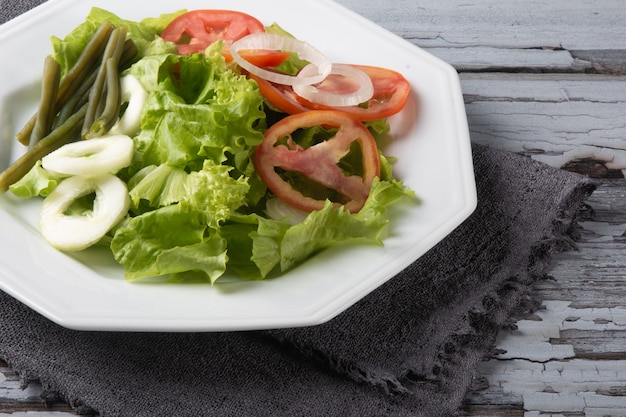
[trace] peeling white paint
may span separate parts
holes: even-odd
[[[577,223],[585,230],[593,232],[599,235],[617,237],[623,235],[626,231],[626,224],[620,224],[616,225],[605,222],[582,221]]]
[[[622,170],[622,173],[626,175],[626,143],[615,144],[622,148],[606,148],[595,146],[582,145],[571,148],[558,155],[550,154],[534,155],[533,159],[537,160],[556,167],[560,167],[571,161],[589,158],[596,160],[605,162],[606,168],[613,169]]]
[[[626,360],[593,360],[577,359],[574,346],[553,342],[561,337],[561,331],[574,329],[587,331],[626,330],[626,307],[604,308],[573,308],[570,301],[544,301],[541,308],[534,313],[538,320],[522,320],[517,322],[518,330],[501,332],[497,340],[497,348],[507,351],[481,364],[479,371],[487,379],[492,390],[521,396],[526,417],[554,417],[568,415],[578,415],[588,417],[626,416],[626,396],[619,393],[626,390]]]
[[[523,395],[525,409],[530,410],[539,410],[551,412],[574,412],[584,410],[585,406],[585,399],[576,395],[563,395],[556,393],[546,393],[538,392],[536,393],[527,393]]]

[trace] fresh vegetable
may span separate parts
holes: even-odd
[[[104,135],[110,128],[117,118],[119,114],[120,99],[119,98],[119,63],[122,57],[126,38],[127,30],[125,27],[113,29],[110,36],[105,49],[92,87],[89,93],[88,105],[83,127],[82,134],[83,138],[92,138]]]
[[[28,145],[31,147],[38,142],[49,133],[52,128],[54,121],[56,105],[56,100],[61,77],[60,72],[60,64],[49,55],[45,60],[43,75],[41,96],[39,108],[34,118],[34,124],[30,136]]]
[[[380,175],[380,166],[377,145],[369,130],[358,120],[342,112],[336,111],[311,111],[284,118],[266,131],[263,143],[256,149],[255,166],[259,175],[275,195],[286,202],[308,212],[322,209],[328,200],[352,212],[357,212],[362,208],[369,195],[373,180]],[[322,139],[306,137],[307,141],[298,141],[296,134],[300,130],[320,126]]]
[[[139,81],[133,76],[129,74],[121,78],[120,83],[120,105],[127,105],[124,111],[109,131],[108,134],[113,134],[134,135],[141,129],[141,116],[142,110],[148,99],[148,94]]]
[[[291,37],[269,33],[261,32],[241,38],[230,46],[230,53],[236,63],[248,72],[271,82],[279,84],[292,85],[302,84],[303,85],[309,85],[319,83],[327,77],[332,68],[332,64],[327,57],[311,45],[307,43]],[[291,53],[295,53],[299,58],[308,62],[312,65],[313,71],[306,75],[295,75],[285,74],[259,67],[239,55],[239,50],[268,50],[287,51]]]
[[[208,10],[180,11],[139,22],[125,20],[95,7],[85,21],[63,39],[53,38],[53,55],[59,66],[48,73],[46,102],[18,136],[19,141],[31,137],[36,124],[47,130],[25,155],[0,175],[0,187],[22,197],[42,196],[41,230],[44,237],[60,250],[81,250],[93,245],[108,245],[114,259],[123,266],[127,281],[164,275],[172,283],[199,277],[213,283],[229,271],[244,279],[262,279],[288,270],[321,250],[343,243],[382,244],[388,225],[387,209],[398,201],[415,195],[393,176],[390,162],[376,143],[376,135],[386,135],[389,125],[381,115],[399,111],[411,86],[396,72],[371,67],[337,66],[310,44],[296,39],[276,25],[265,27],[256,19],[240,12]],[[285,111],[268,92],[283,90],[296,110]],[[57,87],[56,102],[50,98]]]
[[[40,229],[43,236],[51,245],[58,249],[66,251],[77,251],[82,250],[98,242],[107,232],[127,215],[130,201],[126,185],[117,177],[111,174],[103,174],[92,176],[72,176],[61,182],[52,193],[43,200],[40,219]],[[88,196],[95,192],[92,208],[84,207],[77,213],[67,213],[72,209],[75,202],[82,197]]]
[[[263,78],[250,73],[248,76],[257,83],[259,90],[265,99],[275,108],[282,112],[289,114],[295,114],[305,112],[311,110],[300,102],[297,95],[291,86],[271,82]]]
[[[72,142],[79,133],[82,126],[82,121],[86,113],[86,109],[87,105],[85,104],[62,124],[41,140],[35,144],[4,171],[0,175],[0,191],[6,191],[20,180],[25,177],[30,170],[36,167],[38,161],[51,152],[68,143]],[[29,177],[31,181],[37,178]],[[21,187],[21,184],[16,187]]]
[[[362,121],[371,121],[389,117],[401,111],[408,100],[411,89],[409,82],[398,72],[388,69],[379,67],[358,65],[349,65],[369,75],[374,90],[371,98],[357,105],[339,106],[312,101],[298,95],[292,87],[270,82],[266,79],[254,75],[250,76],[257,81],[260,91],[273,106],[289,114],[294,114],[310,110],[337,109],[351,114]],[[342,79],[341,74],[328,76],[317,89],[332,93],[344,91],[347,82],[348,91],[353,88],[350,80]]]
[[[70,143],[50,153],[42,158],[42,167],[52,175],[61,176],[94,176],[107,173],[115,174],[121,169],[130,165],[134,154],[134,143],[130,137],[123,135],[115,135],[89,140]]]
[[[278,67],[291,57],[292,53],[287,52],[263,49],[249,49],[238,51],[239,56],[244,60],[257,67],[268,68]],[[233,60],[232,54],[228,51],[224,50],[223,54],[227,62],[229,62]]]
[[[176,43],[179,53],[185,55],[196,52],[203,52],[208,47],[219,40],[224,41],[229,44],[247,35],[265,31],[264,25],[259,20],[245,13],[227,10],[194,10],[181,15],[174,19],[163,31],[160,36],[167,41]]]
[[[366,73],[370,78],[373,84],[374,89],[373,96],[366,102],[356,106],[342,107],[341,110],[351,114],[363,121],[369,121],[389,117],[401,111],[407,102],[411,89],[409,82],[399,73],[390,69],[380,67],[359,65],[354,65],[354,67]],[[333,107],[309,101],[303,98],[299,98],[300,102],[310,109],[327,109]]]
[[[349,106],[358,106],[362,103],[368,102],[374,94],[374,89],[372,81],[367,73],[353,66],[337,64],[333,64],[331,71],[327,77],[317,85],[297,84],[292,86],[297,95],[311,102],[335,108],[339,107],[343,108]],[[308,65],[300,71],[299,76],[306,76],[317,71],[313,65]]]

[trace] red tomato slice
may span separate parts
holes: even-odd
[[[281,51],[257,49],[251,49],[247,50],[240,50],[239,55],[244,59],[258,67],[277,67],[290,57],[290,53]],[[223,54],[227,62],[231,62],[233,58],[229,50],[225,49]]]
[[[257,82],[260,92],[270,103],[283,112],[290,114],[295,114],[311,110],[298,101],[298,97],[291,87],[286,85],[275,84],[249,73],[247,76]]]
[[[358,106],[332,107],[309,101],[297,95],[291,87],[273,84],[250,75],[258,83],[260,92],[269,102],[282,111],[289,114],[295,114],[309,110],[339,110],[351,114],[362,121],[369,121],[389,117],[401,111],[407,102],[411,89],[410,83],[399,73],[393,70],[384,68],[371,66],[352,65],[365,72],[371,78],[374,88],[374,95],[368,102]],[[341,82],[339,77],[322,83],[325,91],[351,91],[355,86]]]
[[[163,39],[177,44],[179,54],[186,55],[195,52],[202,52],[210,45],[218,40],[224,40],[227,45],[249,34],[265,31],[265,27],[259,20],[245,13],[227,10],[193,10],[180,15],[171,22],[160,35]]]
[[[256,149],[254,160],[255,168],[270,190],[279,198],[295,207],[308,211],[318,210],[324,207],[326,199],[312,197],[303,189],[297,190],[279,172],[301,175],[313,184],[324,187],[342,196],[341,201],[333,201],[338,206],[342,205],[352,213],[360,210],[368,197],[374,179],[380,175],[380,164],[376,142],[366,127],[359,120],[341,111],[321,110],[305,112],[289,116],[276,123],[266,131],[263,142]],[[337,132],[331,138],[306,148],[293,141],[293,132],[313,126],[320,126],[337,128]],[[360,154],[362,175],[346,175],[339,165],[340,161],[350,153],[355,143],[360,147]]]

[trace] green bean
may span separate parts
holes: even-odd
[[[86,75],[90,72],[90,68],[96,65],[114,28],[112,24],[107,21],[100,26],[91,39],[84,48],[76,62],[63,78],[61,79],[57,93],[56,108],[58,109],[71,98],[73,93],[82,83]],[[28,145],[30,141],[31,133],[35,126],[37,118],[35,113],[26,123],[23,127],[16,135],[17,140],[24,145]]]
[[[59,127],[43,138],[0,174],[0,190],[7,191],[10,186],[19,180],[41,159],[46,155],[67,143],[74,141],[79,137],[81,124],[86,112],[87,105],[85,104]]]
[[[136,45],[132,39],[127,39],[124,46],[124,50],[120,59],[120,71],[121,71],[129,67],[135,60],[138,54],[138,49]]]
[[[106,80],[108,78],[105,76],[103,86],[102,84],[102,89],[96,108],[95,115],[98,116],[101,114],[104,109],[106,102],[108,92],[108,88]],[[109,73],[105,72],[105,75]]]
[[[124,50],[125,40],[127,29],[124,27],[117,28],[112,32],[104,52],[100,68],[93,85],[90,93],[86,116],[84,122],[82,134],[84,138],[88,138],[92,123],[99,117],[98,106],[103,98],[106,82],[107,67],[106,62],[109,58],[114,58],[118,63]],[[119,71],[115,67],[115,72]]]
[[[63,79],[60,89],[59,101],[62,104],[69,100],[73,94],[80,86],[90,73],[92,69],[97,67],[110,39],[110,37],[115,28],[109,21],[104,21],[90,40],[81,53],[77,61],[67,73]]]
[[[36,121],[30,136],[29,147],[31,147],[50,132],[56,112],[56,98],[59,87],[61,68],[57,61],[50,56],[47,56],[44,62],[44,66],[41,93],[40,103],[36,118]]]
[[[42,97],[38,111],[33,115],[16,136],[19,142],[25,145],[32,143],[29,150],[0,174],[0,190],[6,191],[9,187],[20,179],[44,156],[65,144],[80,138],[92,96],[96,110],[98,102],[104,103],[103,109],[94,114],[101,117],[94,129],[97,135],[101,133],[100,124],[108,131],[119,115],[120,100],[119,71],[131,65],[139,52],[131,39],[126,40],[127,28],[115,28],[108,22],[103,22],[82,52],[74,65],[63,78],[60,78],[60,65],[50,57],[44,65],[44,78],[42,82]],[[56,76],[55,63],[59,70]]]
[[[57,125],[61,124],[64,121],[78,108],[88,100],[89,96],[89,92],[95,81],[99,69],[98,65],[92,72],[89,77],[85,79],[83,83],[75,93],[68,103],[64,104],[60,111],[57,121]],[[138,50],[135,44],[131,39],[127,39],[125,43],[119,66],[120,71],[129,67],[134,61],[138,53]],[[102,102],[106,100],[101,100]]]
[[[22,128],[16,135],[16,139],[23,145],[28,146],[30,142],[30,137],[33,129],[36,123],[37,116],[35,113],[25,124]]]
[[[93,84],[97,74],[97,70],[93,70],[91,74],[76,91],[70,100],[63,105],[59,111],[55,124],[55,128],[59,126],[63,123],[84,104],[87,103],[89,96],[89,92]]]
[[[121,105],[120,80],[118,69],[118,61],[114,58],[109,58],[106,63],[106,71],[107,75],[106,86],[106,91],[104,107],[99,117],[93,122],[87,135],[87,138],[90,138],[102,136],[111,128],[118,118]]]

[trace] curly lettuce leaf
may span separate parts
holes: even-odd
[[[183,170],[166,165],[146,167],[129,180],[129,192],[134,212],[138,214],[146,211],[181,202],[186,202],[191,210],[204,215],[206,224],[215,229],[219,228],[221,223],[229,219],[232,213],[246,204],[246,198],[249,188],[247,177],[240,177],[236,179],[230,176],[231,167],[227,165],[219,165],[209,160],[205,160],[201,170],[188,173]]]
[[[320,251],[339,245],[352,244],[367,244],[382,245],[385,235],[386,237],[389,220],[386,215],[390,206],[401,200],[416,202],[414,192],[404,187],[400,181],[383,181],[376,180],[366,204],[358,213],[352,214],[341,208],[336,208],[329,201],[322,210],[311,212],[302,223],[292,226],[282,221],[259,218],[259,228],[250,235],[254,241],[251,260],[257,265],[261,275],[265,277],[276,268],[283,272],[287,271]]]
[[[111,242],[111,250],[116,260],[124,267],[126,279],[130,281],[144,278],[184,273],[188,271],[196,271],[204,274],[212,284],[225,272],[228,259],[226,252],[226,241],[216,233],[207,234],[207,226],[202,215],[190,209],[183,203],[160,208],[130,219],[116,229]]]
[[[197,211],[204,215],[209,226],[213,228],[218,229],[222,223],[230,218],[232,213],[245,204],[249,186],[246,177],[232,178],[229,173],[233,167],[215,164],[210,160],[205,160],[203,169],[189,174],[187,184],[186,201]]]
[[[150,93],[142,119],[142,132],[138,138],[141,161],[144,165],[157,165],[164,164],[188,170],[200,170],[204,159],[209,159],[217,163],[232,162],[239,174],[250,175],[253,171],[249,158],[252,147],[261,143],[263,139],[262,131],[265,121],[265,114],[262,110],[263,99],[256,84],[243,76],[227,71],[221,55],[216,53],[181,56],[169,54],[146,57],[132,66],[130,71]]]

